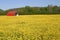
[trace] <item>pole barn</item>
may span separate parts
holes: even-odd
[[[9,11],[7,14],[7,16],[16,16],[17,14],[17,12],[15,11]]]

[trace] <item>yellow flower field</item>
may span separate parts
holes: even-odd
[[[60,15],[21,15],[19,16],[0,16],[0,40],[60,40]]]

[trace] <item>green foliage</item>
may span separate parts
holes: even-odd
[[[4,12],[1,8],[0,11],[0,15],[4,15]]]
[[[46,7],[34,7],[26,6],[21,8],[17,8],[6,10],[4,11],[0,9],[0,15],[5,15],[11,10],[16,10],[19,15],[28,15],[41,14],[60,14],[60,7],[58,6],[53,6],[49,5]]]

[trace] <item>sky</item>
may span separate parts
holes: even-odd
[[[0,0],[0,9],[7,10],[7,9],[18,8],[28,6],[32,6],[35,7],[33,6],[39,7],[51,5],[56,5],[60,6],[60,0]]]

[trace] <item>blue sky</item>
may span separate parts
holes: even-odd
[[[48,4],[52,5],[56,5],[60,6],[60,0],[0,0],[0,9],[6,10],[7,9],[16,8],[28,6],[39,6],[37,7],[43,6],[47,6]]]

